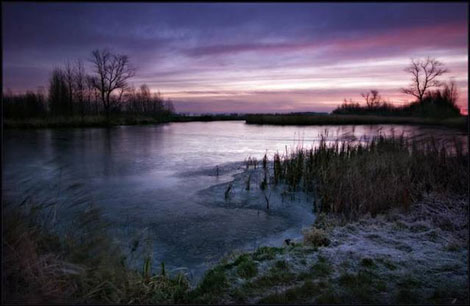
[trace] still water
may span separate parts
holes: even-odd
[[[73,217],[68,214],[72,209],[73,203],[92,203],[101,209],[104,219],[110,223],[115,238],[127,250],[131,249],[132,241],[140,240],[139,248],[151,250],[154,265],[158,266],[162,260],[170,270],[184,269],[193,279],[199,278],[204,270],[223,256],[234,250],[251,250],[260,245],[280,245],[285,238],[297,238],[303,228],[314,221],[311,204],[300,202],[291,209],[269,212],[240,207],[234,209],[214,204],[213,193],[203,193],[212,186],[229,182],[234,174],[244,171],[243,161],[250,156],[261,160],[266,152],[270,158],[277,151],[282,152],[300,145],[306,147],[317,144],[322,134],[332,141],[393,134],[419,137],[427,135],[449,138],[455,136],[465,140],[466,136],[457,130],[427,127],[389,125],[373,126],[312,126],[300,127],[288,126],[248,125],[241,121],[222,122],[206,122],[174,123],[152,126],[125,126],[109,128],[20,130],[4,130],[3,173],[3,193],[6,200],[19,203],[30,195],[35,201],[52,201],[59,204],[57,210],[58,223]],[[219,166],[219,176],[215,175]]]

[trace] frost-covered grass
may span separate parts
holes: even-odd
[[[216,267],[217,273],[223,273],[225,287],[203,301],[217,303],[338,303],[343,304],[384,303],[388,304],[431,303],[450,303],[463,304],[468,301],[468,293],[466,269],[467,260],[468,203],[464,197],[448,196],[444,197],[438,194],[429,194],[415,204],[406,212],[401,209],[392,209],[374,218],[368,215],[353,221],[339,218],[333,215],[323,215],[314,223],[315,228],[323,228],[331,243],[327,246],[314,247],[300,242],[292,242],[281,247],[262,247],[253,252],[235,255]],[[245,262],[253,262],[257,268],[257,274],[249,278],[243,277],[238,272]],[[454,220],[452,227],[446,220]],[[396,229],[396,223],[400,223],[400,230]],[[438,235],[429,235],[436,231]],[[450,242],[454,247],[448,248]]]

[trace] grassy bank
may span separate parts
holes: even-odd
[[[152,272],[148,265],[144,265],[142,271],[133,270],[126,266],[125,257],[118,246],[114,244],[107,232],[106,224],[101,220],[99,211],[91,206],[75,217],[75,226],[59,236],[51,228],[50,220],[45,216],[46,208],[33,203],[28,207],[20,207],[5,204],[3,208],[2,247],[2,302],[15,304],[64,303],[175,303],[181,299],[190,286],[183,275],[167,276],[164,270]]]
[[[465,197],[429,195],[406,211],[392,210],[373,218],[367,216],[347,222],[332,215],[320,214],[310,231],[316,235],[306,234],[303,241],[294,241],[279,247],[261,247],[252,252],[231,254],[214,266],[194,288],[190,286],[184,275],[168,276],[163,270],[151,272],[145,264],[139,272],[126,266],[121,252],[104,233],[96,219],[96,211],[86,211],[80,218],[81,224],[88,229],[80,234],[59,237],[46,230],[31,214],[12,210],[4,213],[2,277],[2,302],[19,304],[60,303],[139,304],[176,303],[180,304],[209,303],[229,304],[238,303],[284,304],[289,303],[342,304],[375,303],[395,304],[424,303],[465,304],[468,300],[466,266],[468,235],[468,203]]]
[[[278,247],[262,247],[253,252],[234,254],[221,261],[218,265],[206,273],[205,278],[194,291],[193,303],[303,304],[464,304],[468,302],[467,268],[468,218],[468,203],[465,197],[443,197],[433,194],[419,201],[409,211],[391,210],[375,218],[365,216],[355,221],[346,222],[332,215],[321,215],[310,230],[318,232],[321,239],[306,235],[303,241],[294,242]]]
[[[357,115],[292,115],[288,114],[284,115],[279,114],[273,115],[246,115],[246,123],[251,124],[293,125],[361,125],[384,124],[399,124],[422,125],[437,125],[466,130],[468,129],[468,117],[464,116],[446,119],[421,118],[417,117],[399,117],[379,116]]]
[[[102,127],[126,125],[139,125],[156,124],[172,122],[187,122],[200,121],[205,122],[214,121],[237,120],[244,120],[244,116],[232,115],[203,115],[195,116],[173,115],[162,117],[156,117],[140,115],[135,115],[124,114],[120,115],[113,115],[107,120],[105,116],[87,116],[81,117],[77,116],[73,117],[49,117],[41,118],[19,119],[4,119],[3,122],[4,128],[28,129],[47,128],[69,128],[98,127]]]

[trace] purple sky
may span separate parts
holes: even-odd
[[[47,86],[50,73],[53,68],[76,58],[88,59],[92,49],[108,47],[117,52],[129,55],[138,72],[131,82],[136,86],[146,83],[154,91],[159,90],[166,98],[171,98],[178,112],[260,112],[331,111],[346,98],[361,101],[360,93],[372,89],[378,89],[386,100],[400,105],[413,99],[400,93],[400,88],[408,85],[410,78],[403,70],[412,58],[431,56],[441,60],[451,71],[443,80],[453,77],[459,88],[459,105],[467,112],[468,82],[468,3],[308,3],[286,4],[278,3],[254,4],[213,3],[209,4],[112,3],[3,3],[3,87],[16,91],[35,90],[39,86]]]

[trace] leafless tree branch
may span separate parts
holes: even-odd
[[[448,69],[445,68],[443,63],[433,58],[428,57],[425,59],[418,59],[420,60],[411,59],[410,65],[403,70],[411,74],[411,85],[407,88],[402,88],[401,91],[406,94],[411,95],[417,98],[421,102],[426,93],[430,88],[437,87],[441,86],[442,84],[437,78],[442,75],[448,72]]]

